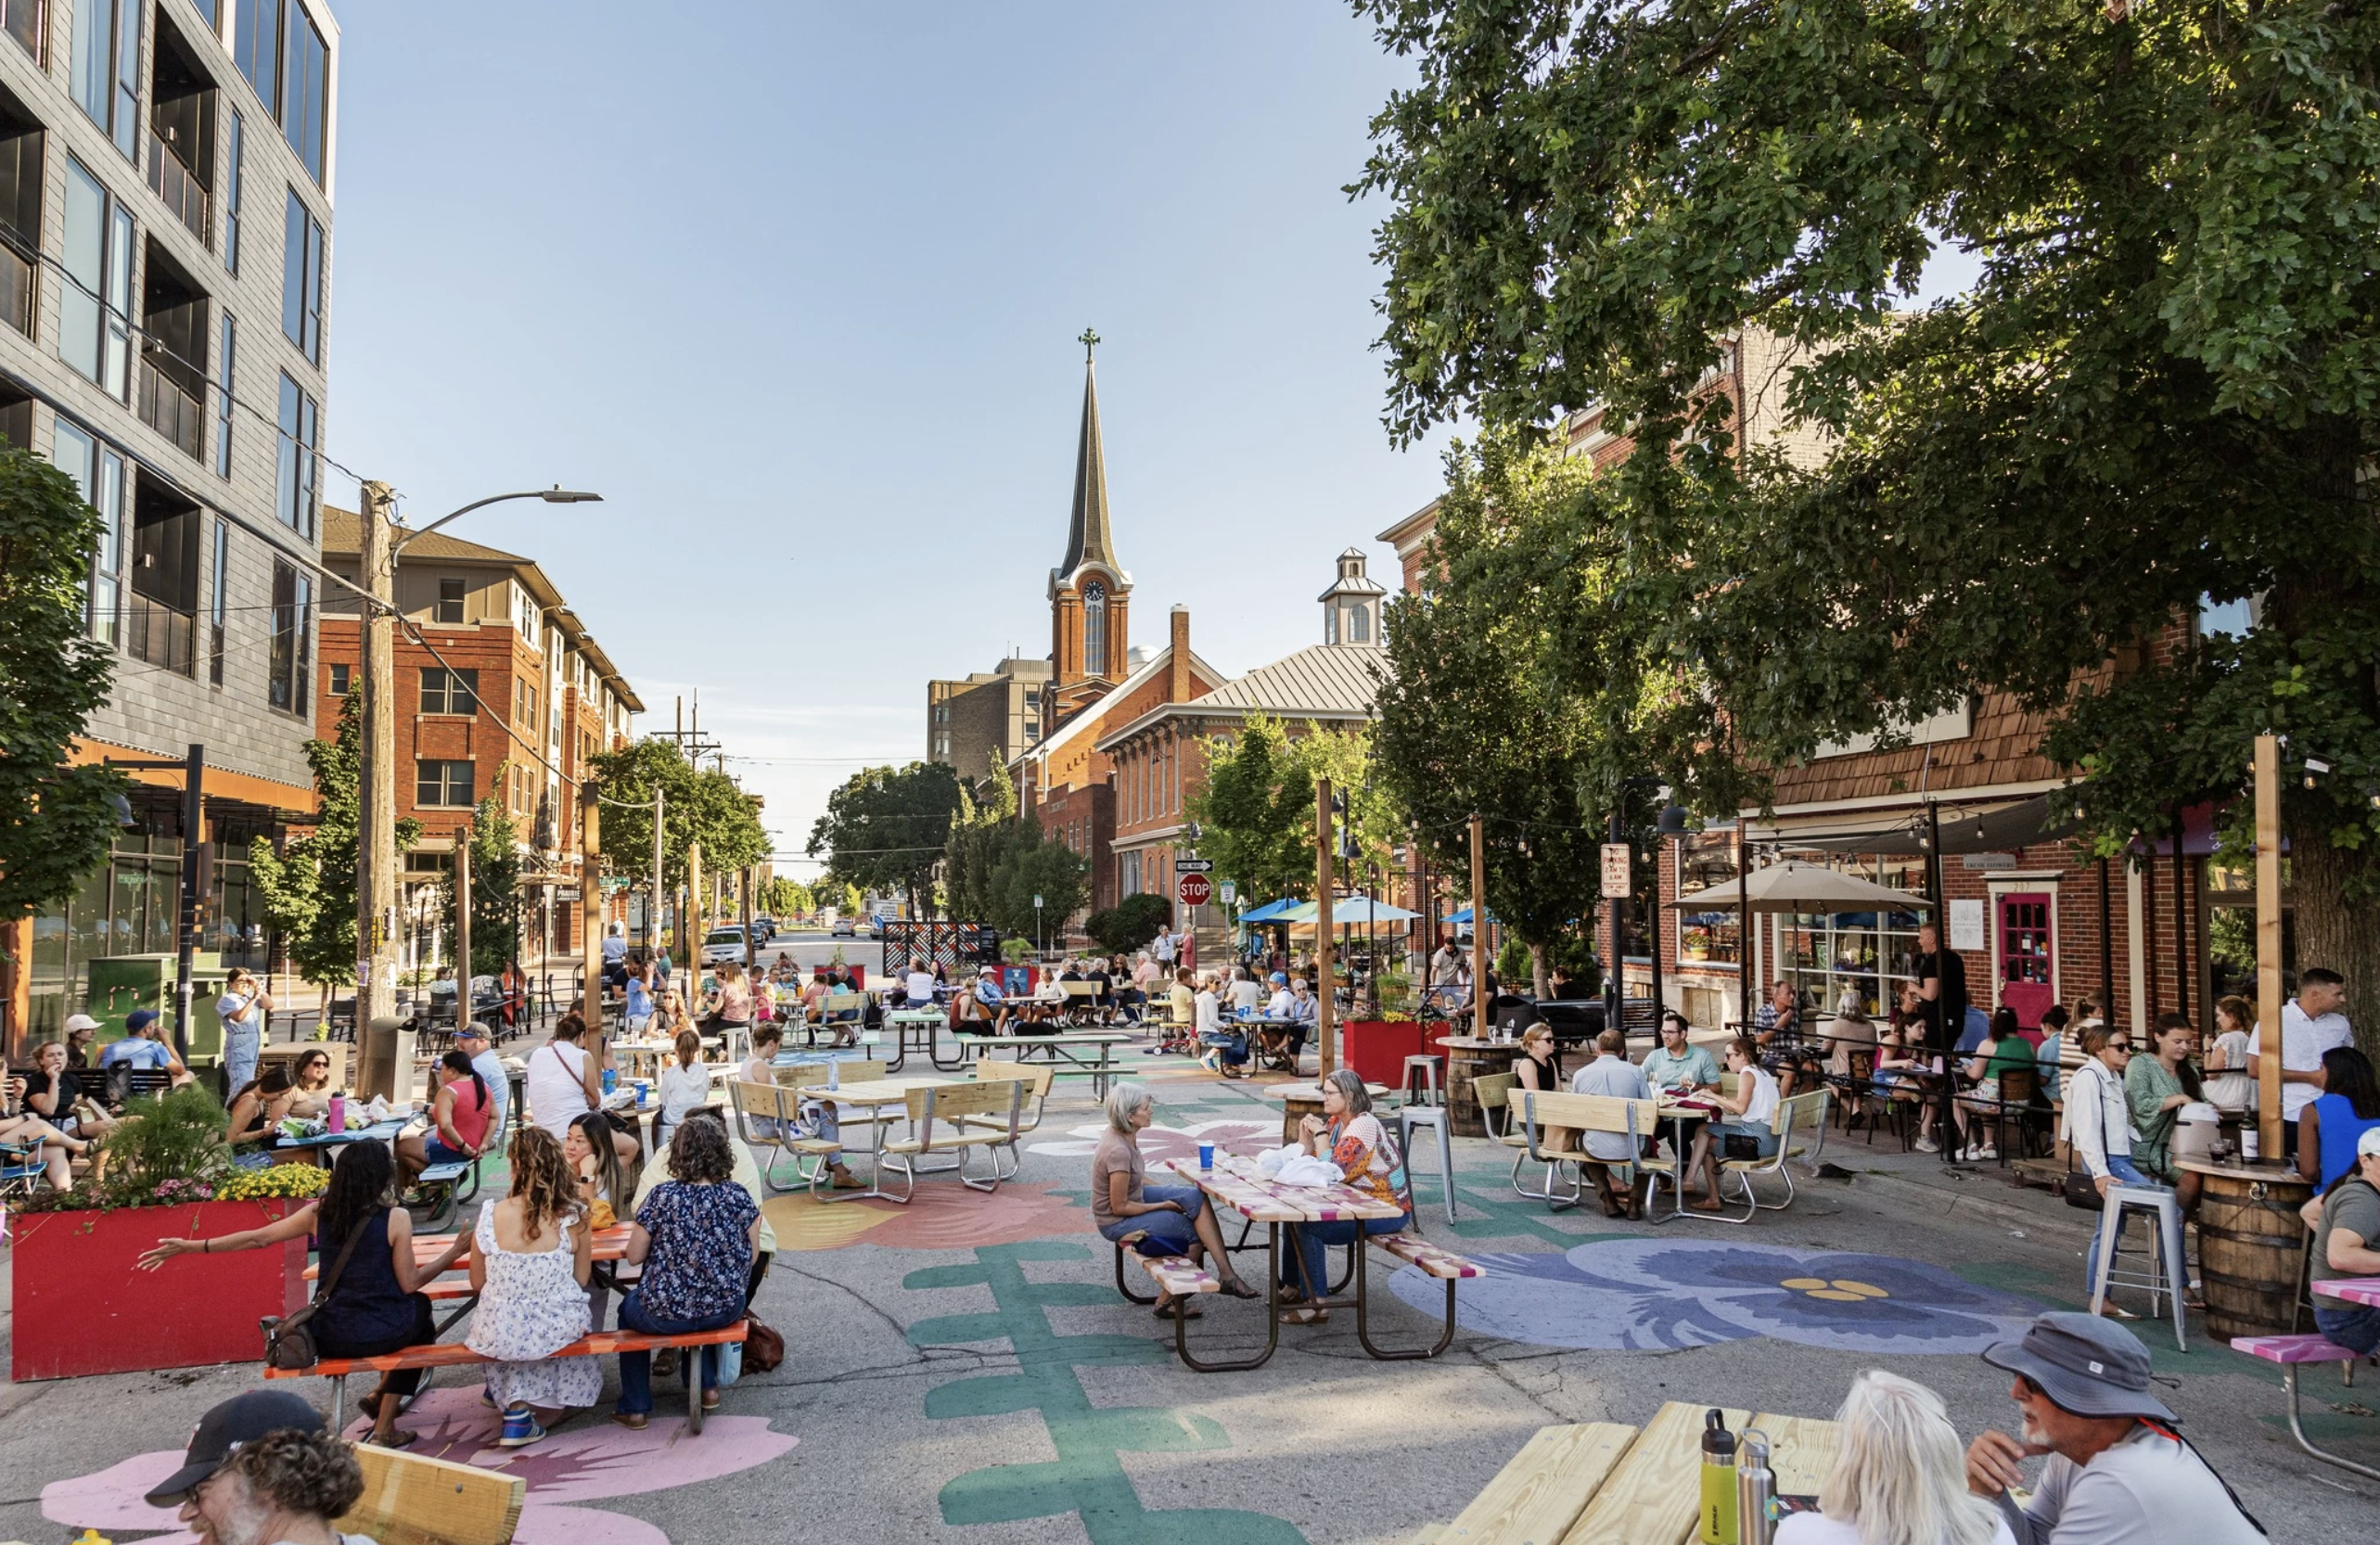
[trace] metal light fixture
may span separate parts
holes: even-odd
[[[586,502],[602,502],[603,495],[592,492],[566,491],[557,485],[550,490],[542,492],[536,496],[550,504],[571,504]]]

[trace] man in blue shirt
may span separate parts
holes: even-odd
[[[1012,1011],[1007,1007],[1004,994],[998,984],[994,968],[987,965],[980,970],[975,990],[977,1001],[992,1018],[994,1034],[1005,1034]]]
[[[1980,1008],[1970,1003],[1964,1010],[1962,1030],[1955,1045],[1956,1053],[1962,1056],[1972,1054],[1990,1035],[1990,1015]]]
[[[111,1043],[101,1052],[100,1066],[123,1066],[138,1069],[168,1070],[176,1085],[188,1080],[192,1075],[162,1037],[162,1023],[158,1012],[142,1008],[130,1014],[125,1021],[126,1038]]]
[[[1716,1062],[1706,1050],[1688,1044],[1689,1026],[1684,1016],[1676,1011],[1666,1011],[1661,1021],[1662,1045],[1649,1053],[1641,1067],[1645,1080],[1657,1092],[1686,1092],[1717,1087],[1721,1077]]]

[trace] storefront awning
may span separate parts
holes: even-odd
[[[2077,790],[2066,788],[2009,804],[1987,807],[1940,805],[1937,811],[1944,856],[2015,851],[2033,845],[2063,839],[2076,830]],[[1856,827],[1819,826],[1807,831],[1779,828],[1751,832],[1753,841],[1823,851],[1902,856],[1924,856],[1930,823],[1923,809],[1898,814],[1887,823]]]

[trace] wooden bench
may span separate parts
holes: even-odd
[[[1422,1532],[1427,1545],[1510,1545],[1522,1541],[1555,1545],[1576,1522],[1587,1501],[1622,1459],[1636,1437],[1635,1427],[1608,1422],[1542,1426],[1450,1525]]]
[[[728,1090],[739,1136],[752,1148],[770,1147],[795,1156],[796,1180],[792,1184],[774,1181],[774,1156],[760,1168],[764,1186],[774,1193],[789,1192],[800,1185],[815,1193],[827,1170],[826,1158],[840,1149],[841,1143],[821,1138],[787,1135],[799,1119],[800,1089],[774,1081],[765,1084],[737,1079],[730,1082]],[[806,1171],[801,1165],[804,1159],[811,1161]]]
[[[877,1166],[893,1168],[903,1177],[904,1192],[889,1198],[904,1205],[913,1198],[915,1177],[925,1158],[946,1153],[953,1158],[950,1168],[967,1189],[994,1192],[1004,1176],[996,1153],[992,1156],[992,1174],[979,1181],[966,1174],[966,1155],[977,1149],[1014,1148],[1017,1143],[1025,1085],[1017,1079],[983,1079],[976,1081],[926,1086],[906,1091],[905,1101],[911,1136],[883,1144],[877,1155]],[[997,1119],[987,1125],[969,1124],[968,1117],[992,1117]]]
[[[1550,1211],[1579,1206],[1585,1200],[1585,1168],[1591,1165],[1631,1170],[1624,1185],[1633,1185],[1633,1168],[1643,1167],[1644,1139],[1657,1134],[1659,1123],[1658,1104],[1653,1100],[1513,1089],[1506,1098],[1519,1107],[1519,1153],[1515,1159],[1512,1181],[1516,1194],[1548,1202]],[[1547,1134],[1555,1130],[1624,1136],[1636,1159],[1616,1161],[1594,1158],[1574,1143],[1555,1146]],[[1523,1162],[1541,1162],[1547,1169],[1542,1192],[1523,1190],[1517,1178]],[[1568,1195],[1556,1194],[1553,1184],[1560,1164],[1579,1166],[1579,1180]]]
[[[510,1545],[525,1500],[526,1482],[522,1477],[467,1464],[360,1444],[352,1449],[364,1474],[365,1489],[355,1503],[334,1523],[339,1533],[359,1535],[385,1545]]]
[[[2281,1365],[2288,1398],[2288,1415],[2291,1432],[2301,1448],[2312,1457],[2379,1481],[2380,1471],[2315,1447],[2303,1432],[2300,1419],[2298,1367],[2310,1363],[2342,1363],[2344,1380],[2350,1382],[2354,1366],[2364,1357],[2317,1334],[2232,1337],[2231,1348]]]
[[[345,1383],[350,1374],[471,1366],[494,1360],[458,1342],[441,1342],[404,1348],[396,1352],[355,1359],[323,1359],[306,1369],[286,1370],[266,1366],[262,1374],[267,1379],[323,1376],[333,1380],[329,1425],[334,1434],[343,1428]],[[659,1334],[622,1331],[596,1331],[550,1354],[553,1359],[613,1355],[628,1351],[697,1347],[743,1342],[749,1322],[741,1320],[719,1330]],[[688,1365],[689,1429],[698,1436],[703,1425],[701,1360],[697,1356]]]
[[[1014,1080],[1026,1085],[1023,1098],[1025,1106],[1014,1131],[1017,1139],[1038,1130],[1053,1080],[1059,1070],[1050,1066],[979,1059],[973,1068],[975,1080]],[[961,1118],[965,1125],[990,1130],[1002,1130],[1005,1124],[1000,1115],[973,1115]],[[1013,1142],[1005,1144],[1010,1165],[1003,1179],[1014,1179],[1022,1162],[1019,1145]],[[994,1147],[994,1158],[998,1158],[999,1147]]]

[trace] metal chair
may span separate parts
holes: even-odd
[[[1413,1170],[1413,1131],[1415,1127],[1427,1127],[1435,1130],[1440,1161],[1440,1176],[1448,1223],[1457,1222],[1452,1157],[1447,1108],[1441,1104],[1416,1105],[1407,1102],[1397,1112],[1400,1154],[1403,1156],[1409,1191]],[[1415,1231],[1419,1230],[1417,1207],[1414,1209]]]
[[[1442,1106],[1444,1103],[1439,1080],[1439,1057],[1427,1054],[1413,1054],[1403,1058],[1403,1102],[1408,1106],[1415,1104],[1417,1093],[1427,1093],[1426,1104],[1431,1106]]]
[[[2184,1294],[2188,1270],[2178,1193],[2163,1186],[2139,1186],[2118,1182],[2106,1191],[2093,1259],[2094,1288],[2090,1306],[2092,1314],[2102,1313],[2110,1286],[2136,1286],[2148,1290],[2152,1318],[2160,1316],[2160,1301],[2169,1298],[2177,1349],[2186,1351]],[[2130,1210],[2150,1215],[2151,1237],[2146,1271],[2127,1273],[2118,1269],[2118,1257],[2133,1253],[2121,1250],[2121,1237]]]
[[[1774,1155],[1753,1160],[1719,1160],[1720,1186],[1722,1194],[1730,1178],[1739,1181],[1747,1209],[1742,1217],[1721,1216],[1716,1220],[1740,1224],[1750,1222],[1759,1210],[1785,1210],[1796,1196],[1788,1160],[1802,1156],[1814,1170],[1824,1142],[1826,1107],[1833,1091],[1823,1089],[1781,1100],[1771,1123],[1778,1143]],[[1776,1175],[1785,1181],[1785,1195],[1773,1204],[1760,1201],[1752,1184],[1754,1176]],[[1806,1153],[1795,1144],[1795,1131],[1806,1127],[1814,1136]]]

